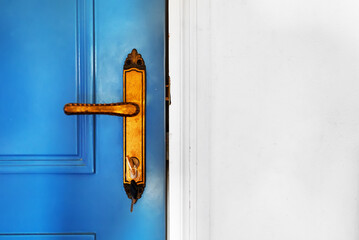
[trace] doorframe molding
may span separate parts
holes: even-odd
[[[170,240],[195,240],[197,237],[197,169],[197,0],[169,0],[169,74],[171,78],[171,102],[169,118],[169,177],[167,238]]]

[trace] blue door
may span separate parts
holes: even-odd
[[[158,240],[165,239],[165,188],[166,184],[165,163],[165,23],[166,4],[164,0],[0,0],[0,240],[108,240],[135,239]],[[130,212],[131,201],[124,190],[123,179],[124,139],[123,118],[117,116],[97,115],[64,115],[63,108],[66,103],[110,103],[123,101],[123,70],[126,58],[134,48],[141,54],[146,66],[146,186],[141,198],[134,204],[134,211]]]

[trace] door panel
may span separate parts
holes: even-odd
[[[126,239],[165,239],[165,125],[164,121],[165,45],[165,1],[129,1],[107,0],[103,1],[81,0],[0,0],[0,62],[0,190],[0,235],[0,239],[59,239],[59,235],[66,235],[65,239],[86,240],[96,236],[97,240]],[[123,120],[115,116],[66,116],[63,112],[63,105],[69,102],[100,103],[122,102],[122,72],[124,61],[133,48],[137,49],[146,63],[147,94],[146,105],[146,187],[141,199],[134,205],[134,211],[130,214],[130,202],[123,188],[123,128]],[[31,234],[23,238],[21,234]]]
[[[6,240],[4,239],[15,240],[95,240],[95,235],[91,234],[76,234],[78,235],[72,234],[62,235],[58,235],[40,234],[42,235],[36,234],[30,234],[32,235],[26,234],[10,234],[6,235],[0,235],[0,240]]]
[[[94,151],[93,130],[93,116],[67,118],[61,110],[65,101],[93,102],[93,95],[93,1],[77,0],[39,0],[35,1],[21,0],[13,1],[1,1],[0,16],[0,50],[2,57],[0,68],[1,75],[0,104],[0,172],[84,172],[88,173],[93,172]]]

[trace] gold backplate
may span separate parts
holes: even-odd
[[[135,116],[129,117],[125,117],[123,121],[123,127],[124,131],[123,135],[124,139],[123,163],[124,175],[124,184],[130,184],[131,180],[135,180],[136,184],[145,184],[145,125],[146,87],[145,70],[141,70],[137,68],[131,68],[123,70],[123,101],[137,104],[139,107],[139,113]],[[137,177],[135,179],[131,179],[129,166],[126,157],[135,157],[139,160],[138,173]]]

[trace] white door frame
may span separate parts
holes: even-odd
[[[196,150],[197,137],[196,132],[197,125],[196,121],[197,95],[197,78],[196,74],[197,64],[197,18],[197,0],[169,0],[169,74],[171,78],[171,101],[169,122],[170,126],[169,147],[169,185],[168,208],[168,233],[167,235],[169,240],[195,240],[197,227],[196,214],[197,159]]]

